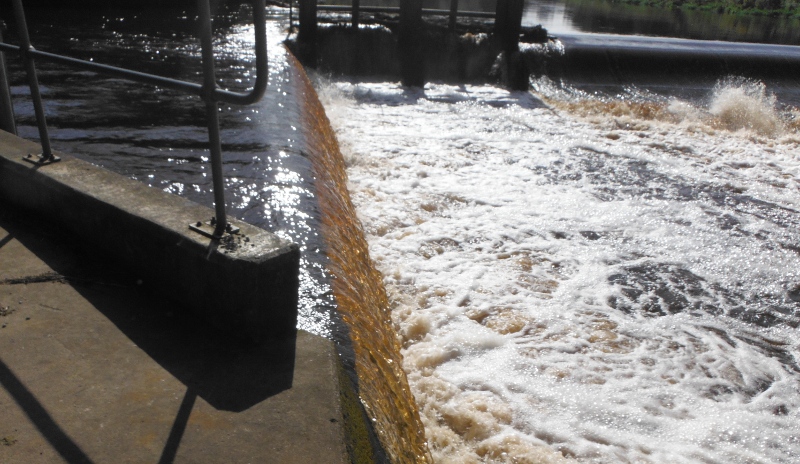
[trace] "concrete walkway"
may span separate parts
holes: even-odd
[[[207,325],[137,282],[146,276],[131,275],[117,265],[72,246],[74,239],[0,205],[0,463],[155,463],[178,462],[215,463],[338,463],[348,462],[336,353],[330,341],[302,332],[292,341],[257,347],[239,344],[208,329]]]

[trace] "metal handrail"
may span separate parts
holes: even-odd
[[[254,24],[256,61],[256,76],[254,87],[247,93],[234,92],[219,88],[216,81],[212,41],[211,18],[209,0],[197,0],[204,80],[202,84],[193,83],[78,59],[36,50],[31,45],[21,0],[13,0],[14,15],[19,29],[20,46],[4,43],[0,35],[0,51],[19,52],[25,65],[37,120],[43,152],[38,162],[45,164],[56,160],[52,153],[36,73],[34,57],[49,61],[137,82],[155,85],[200,96],[205,101],[209,136],[209,144],[216,217],[209,222],[214,231],[209,233],[200,221],[191,228],[214,239],[221,238],[225,232],[236,232],[228,223],[225,208],[220,135],[219,131],[218,102],[243,105],[255,103],[262,98],[267,88],[268,70],[266,43],[266,11],[265,0],[251,0]]]

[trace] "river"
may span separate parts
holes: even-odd
[[[401,88],[397,83],[318,78],[318,88],[348,164],[349,188],[391,301],[392,318],[402,343],[405,369],[417,401],[432,454],[437,462],[649,462],[790,463],[800,458],[800,378],[798,334],[800,291],[798,114],[794,84],[721,75],[675,86],[617,82],[610,85],[536,77],[529,92],[510,92],[494,86],[430,84],[419,90]],[[41,64],[41,78],[55,146],[162,189],[211,204],[201,106],[195,98]],[[262,130],[287,94],[284,66],[285,9],[271,8],[269,31],[271,71],[268,98],[254,107],[221,109],[227,185],[233,214],[300,243],[304,254],[299,328],[337,339],[338,332],[307,162],[295,154],[298,139],[289,120],[275,133]],[[173,14],[112,12],[65,20],[65,13],[39,15],[31,20],[36,48],[196,80],[199,70],[199,52],[188,15],[178,11]],[[222,80],[236,89],[250,83],[252,26],[236,11],[216,35]],[[21,135],[36,139],[30,106],[18,67],[11,68]],[[596,40],[572,23],[571,30],[552,30],[556,36]]]

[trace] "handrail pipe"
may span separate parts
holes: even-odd
[[[4,53],[0,49],[0,130],[8,132],[14,135],[17,135],[14,111],[13,108],[13,102],[11,98],[10,87],[8,79]],[[0,19],[0,44],[3,40],[2,31],[6,25]]]
[[[214,233],[206,233],[202,228],[193,229],[217,240],[226,233],[234,230],[228,223],[225,210],[221,147],[218,116],[218,102],[241,105],[248,105],[259,101],[266,92],[268,77],[268,64],[266,44],[266,9],[265,0],[252,0],[256,58],[256,76],[253,88],[245,93],[231,91],[219,88],[216,82],[212,41],[211,18],[209,0],[197,0],[204,79],[202,84],[194,83],[73,58],[37,50],[31,46],[21,0],[13,0],[14,12],[20,35],[20,46],[4,43],[0,35],[0,51],[19,52],[24,62],[34,105],[43,151],[42,162],[52,157],[49,138],[36,75],[34,58],[133,81],[162,87],[197,95],[205,102],[209,137],[209,145],[216,217],[212,222]]]
[[[33,48],[31,44],[21,0],[13,0],[13,7],[15,19],[17,23],[20,42],[20,49],[21,55],[25,68],[35,112],[42,147],[41,162],[53,161],[54,157],[52,153],[42,101],[36,73],[34,58],[30,53]]]

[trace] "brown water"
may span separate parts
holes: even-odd
[[[304,126],[310,129],[307,134],[309,154],[312,163],[322,221],[321,231],[327,246],[330,262],[329,269],[335,277],[332,281],[333,292],[341,315],[349,329],[354,351],[361,399],[373,420],[382,444],[396,463],[432,462],[425,440],[424,430],[403,370],[399,342],[392,326],[387,295],[382,283],[382,276],[375,268],[369,256],[368,247],[347,190],[347,176],[337,140],[314,89],[306,76],[301,73],[301,104]],[[300,69],[292,56],[289,60]]]

